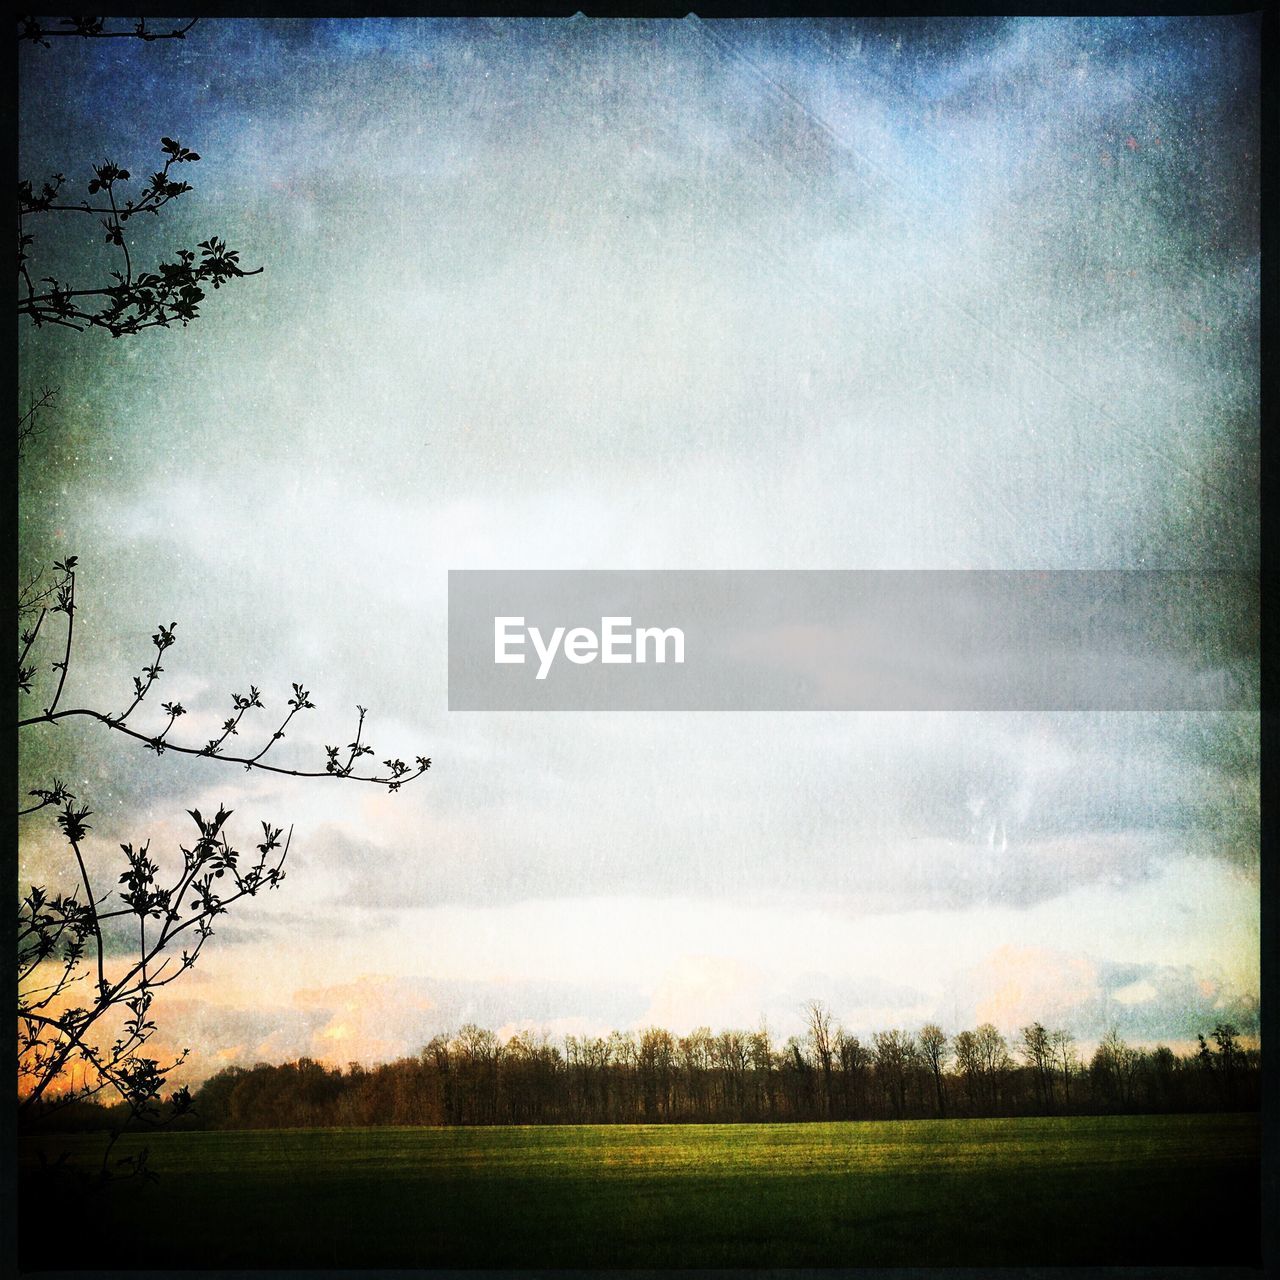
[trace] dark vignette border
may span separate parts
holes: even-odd
[[[681,18],[694,11],[701,18],[879,18],[911,29],[933,17],[962,17],[981,24],[1017,16],[1109,16],[1256,15],[1259,44],[1262,136],[1260,466],[1259,476],[1262,600],[1261,767],[1261,994],[1264,1019],[1280,996],[1280,868],[1273,862],[1279,825],[1268,798],[1280,792],[1280,678],[1276,663],[1280,615],[1275,592],[1277,519],[1270,495],[1280,492],[1280,444],[1271,435],[1280,402],[1275,360],[1278,270],[1276,130],[1280,120],[1275,65],[1277,14],[1254,3],[1195,0],[1119,5],[1077,0],[1058,0],[1054,4],[982,2],[961,5],[951,0],[913,0],[902,6],[822,0],[714,0],[659,3],[654,0],[583,0],[582,4],[482,0],[382,0],[373,8],[339,0],[206,2],[184,10],[188,15],[211,18],[524,17]],[[987,1277],[1045,1280],[1241,1280],[1280,1274],[1280,1086],[1274,1064],[1265,1060],[1263,1090],[1263,1268],[1031,1267],[1020,1268],[764,1269],[753,1271],[681,1271],[690,1280],[716,1280],[742,1274],[775,1280],[983,1280]],[[184,1271],[193,1280],[267,1280],[272,1277],[348,1280],[423,1277],[439,1280],[495,1280],[506,1275],[546,1280],[561,1276],[654,1280],[670,1273],[656,1270],[599,1271],[365,1270],[305,1271]],[[6,1275],[17,1275],[15,1116],[9,1108],[0,1108],[0,1197],[0,1267]],[[6,442],[12,465],[0,553],[11,584],[17,577],[17,486],[16,439]],[[168,1273],[152,1271],[30,1272],[46,1280],[127,1280],[131,1277],[159,1280]],[[16,882],[18,821],[12,808],[5,813],[2,857],[8,884]],[[0,765],[12,796],[17,788],[17,734],[0,748]],[[16,984],[13,916],[5,913],[2,967]],[[130,16],[168,15],[174,7],[143,0],[126,6]],[[6,99],[10,119],[16,119],[17,79],[12,77]],[[12,173],[17,169],[17,130],[10,130],[7,141]],[[5,1024],[4,1053],[16,1052],[15,1026]],[[17,395],[17,364],[9,355],[9,387]]]

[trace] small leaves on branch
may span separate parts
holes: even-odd
[[[166,1066],[140,1052],[157,1028],[150,1013],[156,992],[193,967],[206,940],[214,933],[212,921],[239,900],[280,885],[290,838],[266,822],[254,857],[247,860],[231,845],[225,830],[231,812],[222,807],[208,820],[197,810],[188,811],[200,834],[190,847],[180,846],[181,864],[167,881],[149,845],[120,844],[126,866],[115,891],[119,907],[109,905],[110,893],[97,896],[80,847],[88,831],[88,808],[76,807],[60,783],[51,790],[64,798],[58,821],[81,873],[84,894],[55,895],[36,885],[20,900],[18,916],[18,1071],[21,1111],[56,1109],[111,1088],[127,1103],[134,1118],[155,1118],[165,1078],[186,1056],[186,1051]],[[137,921],[137,944],[132,954],[108,954],[102,922],[127,916]],[[89,1004],[70,1004],[65,994],[94,976]],[[114,1023],[122,1029],[105,1049],[90,1032]],[[180,1089],[170,1103],[190,1109],[190,1094]],[[191,943],[175,952],[174,939],[190,930]]]
[[[74,798],[60,780],[54,779],[50,787],[33,789],[27,794],[38,799],[40,803],[20,812],[27,813],[49,806],[61,806],[68,800]]]
[[[289,768],[264,760],[268,753],[284,737],[296,714],[316,708],[309,691],[300,682],[292,682],[292,696],[286,700],[287,711],[256,752],[229,753],[225,748],[229,738],[241,736],[241,724],[246,714],[267,707],[257,685],[231,695],[231,714],[222,721],[219,734],[200,745],[172,741],[169,736],[177,720],[188,713],[182,703],[171,700],[160,705],[168,720],[159,733],[147,733],[133,728],[127,721],[147,698],[163,670],[160,659],[176,642],[176,622],[158,625],[150,640],[156,653],[132,680],[133,699],[122,712],[113,715],[91,707],[60,708],[61,697],[71,663],[77,557],[72,556],[54,565],[58,578],[35,624],[21,634],[18,666],[19,693],[32,694],[38,665],[28,660],[47,614],[64,614],[68,623],[62,659],[49,665],[60,676],[55,695],[42,714],[19,719],[19,730],[37,723],[57,723],[73,717],[89,718],[142,743],[144,747],[158,755],[170,751],[242,764],[246,770],[256,769],[297,777],[337,777],[381,785],[393,792],[428,771],[430,758],[417,755],[414,768],[395,756],[383,762],[384,771],[359,772],[356,766],[362,758],[376,754],[363,737],[367,708],[357,706],[358,719],[354,740],[347,745],[345,759],[338,747],[325,746],[326,759],[324,769]],[[49,802],[44,801],[20,812],[31,812]]]
[[[69,843],[75,844],[83,841],[89,828],[83,820],[90,815],[90,811],[87,807],[75,808],[69,801],[75,797],[68,797],[68,802],[64,804],[58,818],[58,823]]]
[[[168,878],[148,842],[119,844],[125,865],[112,894],[97,892],[82,848],[91,833],[90,812],[60,779],[32,790],[24,815],[52,806],[81,878],[81,891],[59,895],[35,885],[19,903],[18,1069],[21,1113],[40,1115],[112,1088],[127,1104],[132,1118],[158,1124],[163,1083],[187,1053],[166,1064],[140,1052],[156,1030],[151,1011],[154,993],[193,967],[217,920],[236,902],[282,883],[291,834],[265,821],[252,856],[234,849],[225,830],[232,813],[222,806],[209,818],[196,808],[188,811],[199,835],[189,846],[178,845],[182,865]],[[126,722],[149,695],[163,670],[160,659],[176,642],[176,622],[158,625],[151,637],[153,657],[133,679],[133,701],[117,716],[89,707],[62,708],[60,704],[73,656],[77,559],[73,555],[53,565],[54,581],[39,593],[39,614],[20,634],[19,689],[29,693],[40,664],[31,658],[49,616],[65,617],[65,638],[53,640],[63,656],[49,665],[59,678],[51,701],[42,713],[19,720],[19,729],[83,716],[139,741],[159,755],[167,750],[234,761],[250,768],[303,777],[338,776],[398,789],[430,768],[429,757],[416,756],[416,770],[395,756],[384,762],[385,774],[355,772],[356,762],[375,753],[363,737],[367,709],[359,706],[356,732],[343,761],[336,748],[327,748],[330,766],[322,771],[287,768],[263,760],[297,714],[316,708],[308,688],[293,681],[286,713],[255,754],[232,755],[223,749],[230,736],[240,736],[243,717],[267,705],[257,685],[231,695],[231,711],[218,736],[201,747],[170,741],[169,734],[188,710],[175,699],[159,704],[167,719],[159,734],[138,731]],[[136,953],[124,959],[108,947],[103,925],[114,919],[134,922]],[[190,1107],[190,1096],[181,1090],[168,1100],[171,1115]],[[107,1026],[120,1030],[104,1048]]]
[[[200,161],[200,154],[167,135],[159,143],[165,160],[134,197],[124,191],[133,174],[108,159],[95,165],[83,199],[63,195],[67,179],[56,173],[38,184],[24,178],[18,182],[18,313],[39,326],[48,323],[76,329],[102,328],[119,338],[148,328],[187,324],[197,317],[208,287],[216,290],[229,280],[260,273],[241,268],[239,254],[216,235],[198,243],[194,249],[178,248],[170,260],[161,260],[154,270],[135,272],[125,225],[140,214],[157,215],[167,203],[193,190],[189,183],[170,177],[172,166]],[[34,280],[32,273],[35,238],[29,227],[40,214],[76,214],[97,217],[105,244],[120,252],[119,267],[108,272],[109,281],[74,285],[50,274]]]
[[[309,692],[303,689],[299,683],[293,683],[294,696],[289,700],[288,705],[295,710],[314,709],[314,704],[310,700]]]

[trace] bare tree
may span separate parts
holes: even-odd
[[[938,1117],[945,1116],[945,1094],[943,1082],[943,1073],[949,1053],[949,1039],[938,1025],[930,1023],[922,1027],[918,1035],[917,1039],[924,1062],[933,1077],[937,1112]]]
[[[41,414],[53,404],[57,394],[56,389],[44,387],[30,396],[27,409],[19,414],[17,436],[17,455],[20,462],[25,458],[32,443],[44,430],[41,420]],[[20,614],[24,609],[24,599],[20,591],[19,606]]]
[[[994,1112],[998,1108],[1005,1077],[1013,1065],[1006,1039],[992,1023],[984,1023],[978,1027],[975,1033],[979,1058],[987,1093],[987,1102]]]
[[[995,1112],[998,1108],[1004,1077],[1012,1065],[1005,1039],[993,1024],[985,1023],[973,1031],[963,1030],[956,1035],[954,1045],[957,1066],[964,1081],[970,1107]]]
[[[1064,1108],[1069,1110],[1071,1098],[1070,1090],[1072,1081],[1079,1071],[1079,1059],[1077,1054],[1074,1036],[1067,1029],[1057,1029],[1050,1034],[1050,1041],[1054,1066],[1062,1076]]]
[[[872,1038],[877,1078],[890,1102],[894,1116],[901,1119],[906,1113],[908,1089],[913,1066],[917,1058],[917,1047],[913,1037],[897,1028],[874,1033]]]
[[[639,1039],[616,1030],[605,1037],[566,1037],[563,1056],[545,1034],[518,1032],[506,1040],[470,1025],[451,1036],[436,1036],[420,1055],[367,1070],[352,1063],[347,1072],[322,1069],[310,1061],[224,1070],[207,1082],[195,1097],[204,1125],[217,1128],[368,1124],[607,1123],[632,1122],[646,1067],[644,1039],[655,1049],[661,1037],[673,1046],[671,1034],[654,1029]],[[702,1081],[701,1093],[679,1072],[668,1119],[692,1119],[698,1097],[711,1098],[716,1121],[745,1122],[774,1117],[763,1111],[749,1089],[736,1104],[723,1087],[727,1073],[741,1070],[740,1034],[728,1029],[710,1038],[710,1056],[692,1066]],[[1164,1112],[1203,1108],[1218,1101],[1216,1082],[1197,1069],[1195,1057],[1177,1058],[1166,1046],[1138,1056],[1142,1087],[1132,1105]],[[771,1055],[748,1059],[749,1073],[780,1072],[785,1103],[777,1113],[789,1120],[810,1119],[816,1112],[816,1096],[808,1091],[817,1074],[799,1039],[791,1039],[780,1062]],[[935,1109],[927,1089],[908,1087],[905,1107],[895,1100],[894,1061],[910,1038],[890,1030],[876,1034],[884,1095],[876,1116],[922,1116]],[[1258,1083],[1260,1060],[1251,1051],[1238,1047],[1237,1078],[1242,1090]],[[924,1058],[918,1053],[904,1057],[907,1081],[923,1081]],[[839,1060],[858,1040],[836,1031],[836,1055]],[[979,1038],[972,1030],[955,1038],[973,1047]],[[610,1083],[603,1093],[596,1087],[601,1069]]]
[[[641,1031],[640,1058],[644,1079],[646,1116],[671,1117],[673,1091],[675,1076],[677,1047],[675,1037],[666,1029],[651,1027]]]
[[[846,1118],[862,1115],[867,1103],[867,1078],[872,1056],[870,1051],[860,1040],[858,1036],[846,1033],[842,1030],[837,1033],[837,1054],[840,1070],[844,1111]]]
[[[821,1073],[821,1105],[823,1118],[829,1119],[831,1115],[832,1069],[834,1049],[832,1034],[832,1016],[830,1010],[820,1001],[814,1000],[808,1002],[805,1008],[807,1023],[807,1036]]]
[[[1208,1069],[1211,1077],[1215,1082],[1222,1102],[1230,1107],[1234,1101],[1237,1068],[1243,1056],[1237,1028],[1229,1022],[1218,1022],[1211,1033],[1217,1049],[1216,1054],[1210,1051],[1202,1034],[1198,1036],[1201,1063]]]
[[[1090,1070],[1096,1088],[1103,1098],[1120,1110],[1132,1103],[1140,1055],[1120,1037],[1117,1029],[1113,1027],[1108,1031],[1099,1044],[1091,1061]]]
[[[1051,1109],[1053,1104],[1052,1077],[1053,1051],[1050,1034],[1039,1021],[1022,1028],[1020,1048],[1024,1058],[1032,1070],[1037,1101],[1041,1107]]]
[[[762,1019],[759,1027],[750,1035],[748,1045],[750,1062],[757,1084],[757,1110],[763,1105],[763,1112],[771,1117],[775,1114],[776,1105],[775,1088],[775,1061],[771,1034],[766,1021]]]
[[[746,1077],[750,1062],[749,1038],[743,1031],[729,1029],[723,1031],[712,1038],[711,1047],[713,1062],[721,1073],[723,1085],[722,1095],[724,1109],[732,1115],[741,1115],[745,1111]]]

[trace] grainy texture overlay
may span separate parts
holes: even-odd
[[[285,886],[227,914],[193,972],[155,997],[155,1057],[192,1050],[174,1082],[258,1062],[386,1063],[464,1024],[595,1038],[616,1029],[770,1026],[777,1045],[807,1032],[806,1000],[822,1000],[846,1030],[992,1025],[1011,1037],[1033,1020],[1070,1030],[1086,1059],[1106,1034],[1186,1054],[1220,1022],[1256,1048],[1259,984],[1258,715],[1250,700],[976,711],[450,711],[449,570],[1179,570],[1249,576],[1257,571],[1259,38],[1253,17],[741,22],[684,20],[207,20],[177,41],[62,39],[21,47],[20,172],[35,185],[64,174],[61,200],[138,199],[154,178],[191,183],[152,218],[31,214],[31,283],[21,335],[23,408],[51,388],[21,470],[21,555],[26,573],[77,556],[75,653],[60,706],[124,710],[160,626],[178,622],[155,689],[128,724],[154,738],[181,704],[171,742],[216,738],[236,692],[259,694],[224,751],[324,773],[327,744],[346,752],[359,714],[378,763],[432,757],[431,773],[403,789],[302,779],[153,748],[99,722],[34,724],[21,737],[24,787],[61,778],[93,812],[83,856],[104,887],[117,883],[122,843],[176,857],[197,808],[252,844],[262,820],[292,832]],[[208,274],[197,319],[114,336],[123,312],[76,334],[51,318],[78,305],[42,281],[108,281],[127,248],[134,276],[201,242]],[[66,881],[68,845],[45,809],[23,821],[19,884]],[[1242,597],[1194,619],[1206,645],[1235,644],[1252,606]],[[40,714],[60,676],[43,653],[26,714]],[[300,679],[313,706],[272,739]],[[215,280],[227,244],[250,277]],[[135,945],[121,922],[107,952]]]

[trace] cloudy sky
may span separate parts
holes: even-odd
[[[199,151],[192,193],[131,234],[135,262],[220,234],[264,272],[213,294],[191,328],[118,340],[47,329],[23,332],[23,386],[60,389],[21,485],[23,558],[81,557],[74,702],[120,710],[157,621],[179,623],[159,691],[186,704],[188,738],[201,743],[239,690],[256,683],[271,714],[302,679],[318,704],[278,751],[315,768],[325,742],[348,742],[359,702],[380,756],[432,755],[432,774],[395,795],[140,751],[105,731],[29,729],[22,747],[27,786],[58,772],[91,807],[100,867],[123,840],[175,849],[190,807],[230,806],[246,845],[259,818],[295,827],[286,885],[240,910],[156,1011],[169,1042],[193,1047],[193,1072],[308,1053],[337,1063],[406,1054],[462,1021],[578,1032],[649,1024],[799,1028],[803,1001],[822,998],[849,1030],[1030,1021],[1181,1045],[1225,1016],[1256,1032],[1258,984],[1258,716],[1238,713],[449,714],[445,580],[449,569],[1255,568],[1257,560],[1257,66],[1252,19],[707,23],[686,21],[207,21],[178,42],[68,41],[22,52],[21,172],[84,184],[103,157],[150,174],[165,134]],[[103,272],[101,235],[74,224],[37,242],[39,272]],[[22,879],[66,877],[65,857],[47,822],[23,829]]]

